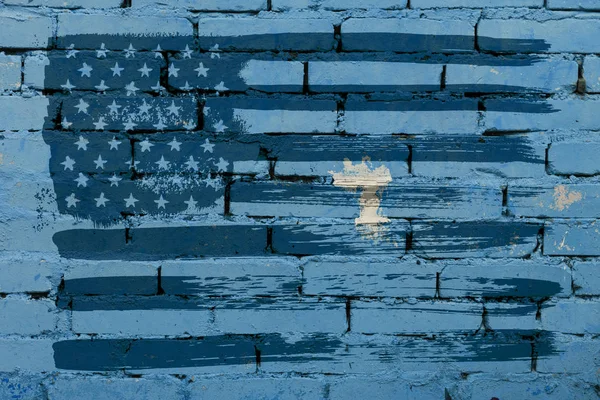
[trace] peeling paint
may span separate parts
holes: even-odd
[[[562,211],[569,208],[573,204],[577,202],[582,200],[583,197],[581,192],[575,191],[569,191],[565,185],[559,185],[555,187],[553,196],[554,200],[554,204],[549,206],[549,208],[557,210]]]

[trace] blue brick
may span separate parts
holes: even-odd
[[[493,330],[511,330],[525,332],[538,330],[540,327],[540,322],[536,319],[538,308],[534,302],[522,304],[498,303],[487,302],[485,305],[486,312],[485,317],[487,327]]]
[[[516,377],[508,377],[504,379],[498,379],[497,377],[483,376],[475,377],[471,379],[465,384],[466,392],[470,395],[472,399],[491,399],[496,398],[503,399],[518,398],[524,400],[536,400],[542,398],[546,400],[578,399],[582,400],[595,397],[596,395],[592,385],[579,383],[575,377],[575,379],[564,376],[542,376],[534,374],[528,376]]]
[[[56,327],[57,320],[54,308],[54,303],[48,300],[29,300],[13,296],[0,299],[0,316],[4,322],[0,328],[0,333],[4,334],[37,335],[44,332],[53,331]]]
[[[18,91],[21,87],[21,56],[7,56],[1,53],[0,54],[0,91]]]
[[[220,377],[218,378],[201,378],[192,383],[189,388],[190,392],[189,400],[219,400],[223,398],[223,393],[227,393],[239,400],[289,400],[300,399],[315,400],[322,399],[326,391],[325,382],[321,379],[288,377],[284,378],[259,377],[245,378],[230,378]]]
[[[73,9],[82,8],[117,8],[121,7],[122,1],[120,0],[6,0],[3,4],[36,7],[45,6],[45,7]]]
[[[79,262],[67,270],[64,276],[64,293],[67,295],[113,295],[130,294],[149,295],[156,294],[158,290],[158,265],[149,263],[143,263],[127,262],[127,268],[123,268],[122,262]]]
[[[44,397],[42,388],[41,376],[37,375],[23,374],[22,373],[18,375],[12,374],[0,374],[0,398],[7,399],[30,400],[36,400]]]
[[[573,285],[575,294],[580,295],[596,295],[600,294],[600,265],[596,262],[590,262],[576,261],[573,265]]]
[[[544,337],[535,346],[543,353],[538,357],[537,364],[537,371],[541,373],[564,374],[570,374],[576,379],[591,382],[595,382],[597,374],[597,368],[600,367],[600,349],[598,340],[587,337],[583,337],[570,334],[554,334],[549,337]]]
[[[12,339],[0,339],[0,372],[14,372],[17,370],[36,373],[54,371],[55,367],[53,355],[53,340],[49,339],[37,339],[21,338],[18,340]]]
[[[374,400],[396,399],[415,400],[431,400],[443,398],[445,391],[442,382],[425,382],[421,381],[415,382],[400,379],[380,378],[348,378],[346,379],[336,379],[331,385],[329,393],[329,399],[334,400],[346,399],[355,397],[362,398],[368,398]]]
[[[594,0],[548,0],[548,9],[567,10],[600,10],[600,5]]]
[[[267,9],[267,0],[230,0],[225,3],[219,0],[213,0],[203,1],[200,3],[194,0],[132,0],[132,8],[158,5],[159,6],[167,6],[173,8],[183,8],[196,11],[234,11],[238,12],[243,11],[258,11]]]
[[[49,102],[47,98],[41,96],[29,98],[25,98],[13,96],[0,96],[0,108],[3,112],[0,116],[0,131],[37,130],[42,129],[48,116],[48,108]]]
[[[555,256],[557,255],[574,256],[596,256],[600,255],[600,234],[596,226],[597,221],[587,221],[582,221],[561,222],[555,221],[547,223],[544,232],[544,254]]]
[[[581,218],[591,218],[600,217],[598,209],[600,202],[598,198],[600,194],[600,186],[596,185],[580,184],[564,185],[556,185],[552,187],[541,187],[529,186],[527,187],[509,186],[508,191],[508,211],[517,216],[540,217]]]
[[[600,173],[600,165],[597,161],[597,155],[600,150],[600,144],[592,142],[559,142],[557,143],[552,143],[549,149],[548,153],[549,171],[554,174],[559,175],[594,175]]]
[[[479,0],[475,1],[471,0],[411,0],[411,6],[415,8],[439,8],[443,7],[454,8],[484,8],[507,7],[529,7],[542,8],[544,4],[543,0]]]
[[[17,255],[5,257],[0,261],[0,269],[2,273],[0,280],[0,293],[20,293],[24,292],[33,293],[37,293],[50,292],[52,285],[50,280],[58,266],[53,262],[46,260],[42,257]]]
[[[600,93],[600,57],[594,56],[586,56],[584,60],[583,66],[584,72],[584,77],[586,81],[586,91],[589,93]]]
[[[585,333],[596,334],[600,333],[600,302],[594,300],[590,300],[568,299],[570,300],[561,300],[553,302],[548,302],[543,305],[541,311],[541,319],[542,329],[547,331],[576,334],[583,334]]]
[[[0,16],[0,23],[3,27],[0,37],[0,47],[5,48],[47,48],[53,35],[53,20],[49,17],[28,14],[11,16],[7,14]]]
[[[117,398],[137,400],[141,400],[178,399],[183,400],[185,396],[182,382],[174,378],[169,377],[135,378],[113,378],[109,379],[100,377],[80,376],[60,376],[47,384],[48,396],[48,400],[63,400],[81,398]]]
[[[401,9],[406,8],[407,2],[406,0],[370,0],[366,1],[350,0],[273,0],[273,10],[282,11],[293,9],[306,9],[321,8],[327,10],[333,10],[364,9]]]

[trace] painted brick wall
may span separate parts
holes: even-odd
[[[5,0],[0,1],[0,348],[0,399],[417,399],[421,400],[594,399],[600,395],[600,232],[596,226],[600,213],[600,40],[600,1],[588,0]]]

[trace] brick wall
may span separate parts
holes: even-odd
[[[0,308],[0,399],[447,399],[594,399],[600,395],[600,291],[599,174],[600,86],[600,3],[593,0],[5,0],[0,1]]]

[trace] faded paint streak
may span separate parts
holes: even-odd
[[[554,204],[549,206],[549,208],[554,209],[560,211],[567,209],[574,203],[582,200],[582,193],[577,191],[570,191],[563,185],[559,185],[554,188],[554,192],[553,196],[554,200]]]

